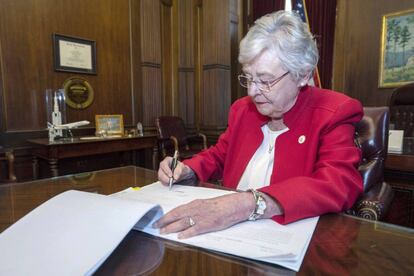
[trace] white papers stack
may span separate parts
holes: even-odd
[[[75,191],[68,191],[53,198],[38,207],[0,234],[0,275],[90,275],[102,264],[142,216],[152,209],[155,213],[161,211],[160,207],[136,201],[123,200],[98,194]]]
[[[302,262],[319,217],[302,220],[288,225],[281,225],[269,219],[260,220],[252,222],[248,221],[235,225],[225,230],[205,234],[188,239],[182,240],[177,239],[177,234],[160,235],[158,230],[151,227],[156,218],[144,227],[136,225],[135,229],[171,240],[204,248],[253,259],[276,264],[298,271]],[[125,190],[112,196],[125,199],[150,203],[150,204],[159,203],[165,213],[177,206],[187,203],[195,199],[203,199],[215,197],[234,192],[221,190],[198,187],[174,185],[172,191],[168,191],[168,188],[158,183],[153,184],[146,186],[137,191],[130,189]]]
[[[204,188],[174,185],[172,191],[158,182],[138,190],[128,189],[111,196],[75,191],[70,191],[60,194],[38,207],[0,234],[0,275],[88,275],[93,273],[107,258],[132,228],[159,236],[159,231],[151,227],[152,223],[163,215],[160,205],[166,212],[177,206],[199,198],[210,198],[233,192]],[[176,234],[162,235],[164,238],[225,253],[281,265],[294,270],[298,271],[319,218],[311,218],[284,226],[278,224],[270,220],[261,220],[254,222],[243,222],[225,230],[206,234],[184,240],[178,240]]]

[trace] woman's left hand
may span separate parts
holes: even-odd
[[[208,199],[198,199],[177,207],[166,214],[153,225],[154,228],[160,228],[160,234],[178,233],[178,238],[181,239],[189,238],[200,234],[225,229],[239,222],[247,220],[252,211],[255,207],[255,201],[251,192],[241,192]]]

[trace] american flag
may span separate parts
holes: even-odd
[[[297,0],[296,3],[296,4],[293,10],[298,14],[299,14],[301,18],[304,22],[308,24],[308,20],[307,15],[305,8],[305,1],[299,0]]]
[[[310,31],[310,27],[308,18],[307,13],[305,0],[298,0],[295,1],[294,0],[295,4],[292,9],[292,0],[285,0],[285,10],[292,10],[294,11],[301,17],[302,21],[306,23]],[[317,87],[321,87],[320,83],[320,79],[319,75],[318,68],[316,68],[313,78],[308,82],[310,82],[309,84]]]

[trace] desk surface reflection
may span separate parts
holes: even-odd
[[[408,275],[414,271],[414,260],[412,256],[414,245],[414,229],[400,227],[384,223],[368,221],[340,214],[329,214],[321,217],[298,275],[332,274],[339,275]],[[96,273],[98,275],[258,275],[288,275],[295,274],[293,271],[277,266],[185,245],[155,237],[132,230]],[[109,194],[133,186],[140,186],[154,182],[156,178],[156,172],[132,166],[59,177],[28,182],[0,185],[0,232],[17,220],[48,199],[64,191],[72,189]],[[193,184],[212,187],[212,184],[198,182]]]

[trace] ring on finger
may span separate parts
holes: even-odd
[[[190,227],[193,227],[196,223],[194,219],[190,216],[188,218],[188,223]]]

